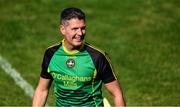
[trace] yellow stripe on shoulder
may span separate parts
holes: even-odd
[[[98,51],[104,55],[105,57],[105,52],[102,50],[98,48],[93,45],[89,44],[90,43],[85,42],[85,46],[86,45]]]
[[[113,76],[114,74],[115,79],[117,79],[117,78],[114,72],[114,67],[113,69],[112,63],[108,55],[107,54],[107,53],[100,49],[95,47],[95,46],[92,45],[86,42],[85,44],[90,47],[100,52],[101,53],[102,53],[109,63],[112,70]]]
[[[52,48],[52,47],[60,45],[62,42],[57,42],[59,43],[56,43],[46,48],[47,49]]]

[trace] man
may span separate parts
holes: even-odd
[[[110,92],[114,99],[114,106],[125,106],[125,102],[119,85],[113,73],[112,69],[111,64],[105,53],[100,51],[84,41],[85,33],[86,29],[85,20],[85,15],[80,9],[76,8],[68,8],[63,10],[61,14],[60,27],[60,31],[65,38],[58,44],[54,46],[50,47],[46,50],[42,64],[42,69],[39,82],[34,94],[32,104],[34,106],[44,106],[47,98],[50,85],[54,80],[54,92],[56,99],[56,105],[59,106],[103,106],[103,100],[101,90],[102,83],[104,83],[106,88]]]

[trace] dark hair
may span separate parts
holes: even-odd
[[[68,8],[64,9],[61,13],[61,14],[60,18],[61,16],[60,20],[60,24],[65,24],[66,21],[72,19],[72,18],[76,18],[81,20],[82,18],[85,22],[85,13],[81,10],[78,8],[70,7],[72,8]]]

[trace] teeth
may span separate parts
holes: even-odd
[[[80,36],[76,36],[75,39],[81,40],[81,37]]]

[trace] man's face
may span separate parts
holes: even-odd
[[[69,49],[75,49],[77,47],[81,46],[83,43],[84,38],[85,34],[85,21],[83,20],[75,19],[71,19],[67,21],[67,25],[61,25],[60,28],[61,33],[64,35],[64,39],[65,47]]]

